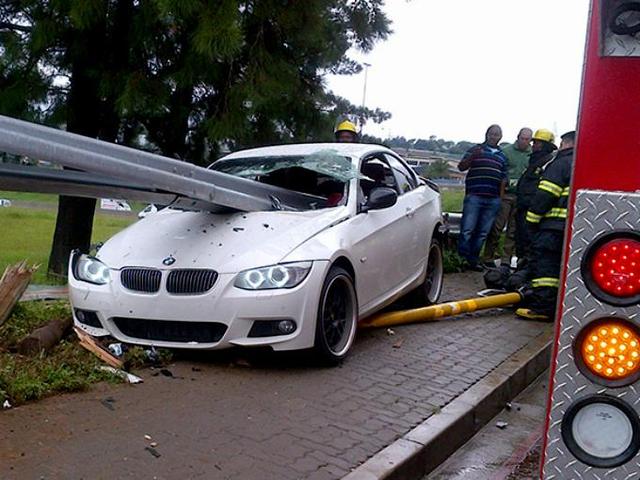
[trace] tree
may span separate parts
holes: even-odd
[[[284,2],[280,0],[149,0],[142,2],[134,0],[16,0],[0,3],[0,67],[0,113],[65,127],[78,134],[134,145],[143,137],[147,149],[200,164],[209,163],[222,146],[237,148],[291,141],[330,140],[335,116],[349,113],[364,120],[382,121],[390,116],[385,111],[358,108],[327,90],[323,77],[328,73],[357,74],[362,67],[346,55],[352,46],[366,52],[390,33],[389,21],[382,10],[383,0],[307,0],[303,2]],[[88,250],[95,201],[61,197],[49,266],[51,272],[64,275],[70,249]]]
[[[428,178],[449,178],[449,166],[447,161],[443,160],[438,160],[428,165],[424,170],[424,176]]]

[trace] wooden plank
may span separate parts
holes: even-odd
[[[11,312],[22,295],[26,290],[30,282],[32,275],[39,267],[39,265],[34,265],[31,267],[27,267],[26,261],[24,261],[6,268],[0,280],[0,326],[8,319]]]
[[[115,368],[121,369],[123,366],[123,361],[117,358],[101,347],[97,343],[92,337],[77,327],[74,327],[74,331],[80,340],[80,345],[93,353],[104,362]]]

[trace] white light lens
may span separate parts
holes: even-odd
[[[284,267],[280,265],[273,267],[269,268],[268,273],[268,277],[270,282],[277,288],[282,288],[286,285],[289,280],[290,276],[288,270]]]
[[[631,422],[625,413],[614,405],[603,403],[591,403],[580,409],[573,420],[571,427],[573,437],[578,446],[588,454],[594,457],[605,459],[617,457],[626,451],[631,446],[633,435],[633,428]]]
[[[263,284],[264,280],[264,276],[260,270],[254,270],[248,272],[246,276],[246,281],[249,286],[254,289],[258,288]]]
[[[75,273],[76,279],[96,284],[104,285],[110,282],[110,275],[109,268],[104,264],[95,258],[82,254],[78,259],[76,264]]]
[[[239,273],[234,283],[235,286],[242,289],[253,290],[292,288],[298,285],[305,279],[311,268],[313,262],[300,262],[296,263],[283,264],[249,270]]]

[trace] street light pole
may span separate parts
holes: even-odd
[[[371,65],[371,64],[364,62],[363,61],[364,71],[364,81],[363,90],[362,105],[361,105],[363,110],[364,109],[366,104],[366,91],[367,87],[368,69]],[[362,131],[364,124],[364,111],[360,117],[360,130]]]
[[[366,103],[366,92],[367,86],[368,68],[372,65],[370,64],[365,62],[363,63],[364,69],[364,80],[363,91],[362,104],[362,108],[364,108]]]

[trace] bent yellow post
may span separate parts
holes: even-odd
[[[385,313],[380,314],[367,318],[359,323],[359,328],[365,328],[386,327],[398,325],[431,321],[437,320],[446,317],[491,308],[501,307],[516,304],[520,302],[522,298],[520,293],[514,292],[485,297],[481,297],[433,305],[416,309]]]

